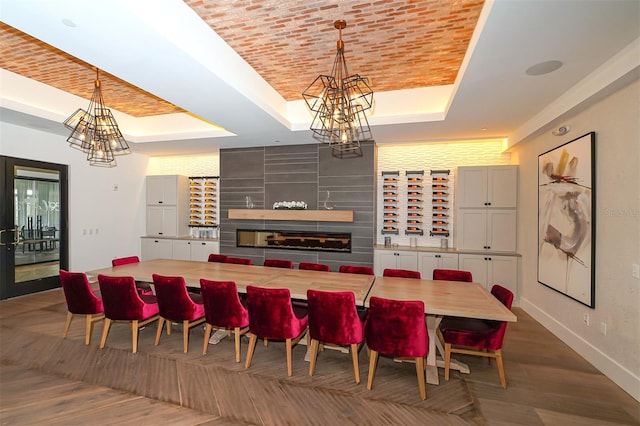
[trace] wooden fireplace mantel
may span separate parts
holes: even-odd
[[[247,209],[228,209],[228,219],[263,220],[276,220],[299,221],[315,221],[338,222],[353,222],[353,210],[275,210]]]

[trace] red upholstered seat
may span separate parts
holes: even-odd
[[[200,279],[201,293],[204,305],[206,321],[202,355],[206,355],[212,328],[221,329],[233,330],[235,338],[236,362],[240,362],[240,336],[249,330],[249,317],[247,309],[242,303],[239,297],[235,281],[216,281],[204,279]]]
[[[124,257],[112,259],[112,265],[113,267],[140,262],[139,256],[128,256]],[[141,295],[142,294],[152,295],[153,291],[149,283],[142,281],[136,281],[136,287]]]
[[[383,270],[383,277],[393,277],[404,278],[421,279],[421,273],[418,271],[399,269],[392,269],[388,268]]]
[[[104,348],[110,327],[112,322],[117,321],[126,321],[131,323],[133,348],[133,353],[137,353],[138,339],[138,333],[140,328],[158,319],[158,306],[156,296],[143,294],[141,296],[136,289],[134,277],[125,276],[108,276],[100,274],[98,279],[103,302],[105,315],[103,331],[100,345],[100,349]]]
[[[506,389],[506,381],[501,350],[508,322],[475,319],[453,318],[446,317],[441,323],[439,329],[445,344],[445,380],[449,379],[451,353],[458,353],[492,358],[496,359],[502,386]],[[509,309],[511,309],[514,295],[511,291],[499,285],[493,285],[491,293]]]
[[[239,264],[248,265],[252,265],[252,260],[248,258],[226,257],[225,263]]]
[[[92,331],[94,323],[104,319],[104,312],[103,303],[98,294],[92,290],[86,274],[79,272],[69,272],[60,268],[59,273],[61,283],[65,297],[68,311],[64,329],[63,338],[67,336],[71,323],[72,319],[74,315],[84,315],[86,320],[85,344],[89,346]]]
[[[369,275],[375,275],[374,270],[373,268],[368,266],[352,265],[341,265],[339,268],[339,272],[344,273],[349,273]]]
[[[219,254],[211,253],[208,257],[208,261],[211,262],[225,263],[228,256],[223,254]]]
[[[265,288],[247,285],[247,297],[249,316],[249,326],[251,335],[245,365],[245,369],[250,366],[258,337],[265,339],[265,345],[268,340],[285,340],[286,344],[287,368],[288,377],[292,375],[292,365],[291,360],[292,348],[306,332],[308,323],[308,318],[305,310],[299,309],[295,311],[291,302],[290,291],[285,288]]]
[[[373,382],[379,354],[396,357],[408,357],[415,358],[418,381],[421,399],[426,399],[425,369],[425,358],[428,353],[429,338],[427,332],[424,309],[424,303],[420,301],[399,301],[372,296],[370,300],[369,314],[365,327],[365,334],[367,345],[371,351],[367,389],[372,389]]]
[[[330,272],[330,266],[325,264],[306,262],[300,262],[299,265],[299,269],[304,270],[310,270],[321,271]]]
[[[164,276],[157,274],[152,275],[155,288],[160,317],[159,319],[155,342],[156,347],[158,345],[161,336],[164,323],[167,325],[167,334],[171,334],[171,322],[182,322],[183,328],[183,347],[184,353],[188,353],[188,340],[190,327],[191,328],[205,322],[205,313],[201,295],[188,292],[184,278],[180,276]]]
[[[279,259],[265,259],[264,264],[264,266],[269,267],[275,267],[292,269],[293,267],[293,263],[291,260]]]
[[[461,270],[441,269],[433,269],[433,280],[459,281],[462,282],[473,282],[472,273],[468,271]]]
[[[343,346],[350,346],[356,384],[360,382],[358,355],[359,345],[364,342],[364,322],[360,318],[357,311],[353,292],[329,292],[309,289],[307,292],[309,333],[311,340],[311,356],[309,370],[309,375],[313,376],[317,359],[319,344],[333,344]]]

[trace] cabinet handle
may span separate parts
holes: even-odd
[[[155,243],[159,243],[159,241],[158,240],[154,240]]]
[[[490,206],[491,206],[492,203],[490,202],[488,203],[486,204]]]
[[[206,244],[207,243],[201,242],[201,245],[205,246]]]
[[[163,233],[161,232],[157,233],[160,235],[163,235]]]

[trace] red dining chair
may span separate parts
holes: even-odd
[[[104,307],[105,315],[102,337],[100,344],[100,349],[104,348],[110,327],[112,322],[119,321],[126,321],[130,323],[132,334],[132,339],[133,353],[137,353],[139,329],[160,318],[156,296],[144,294],[140,295],[136,289],[134,277],[125,276],[108,276],[100,274],[98,279]]]
[[[68,309],[67,316],[64,328],[63,338],[66,338],[74,315],[81,315],[85,316],[86,327],[85,334],[85,345],[89,345],[93,328],[93,324],[104,319],[104,312],[103,303],[98,294],[92,290],[86,274],[79,272],[69,272],[60,268],[59,273],[60,279]]]
[[[304,270],[312,270],[319,271],[330,272],[330,266],[325,264],[306,262],[300,262],[299,265],[299,269]]]
[[[311,339],[311,354],[309,370],[309,375],[314,376],[319,344],[331,344],[341,346],[349,346],[351,351],[355,382],[360,384],[360,378],[358,356],[359,347],[364,341],[364,321],[359,317],[355,302],[354,292],[330,292],[307,289],[309,335]]]
[[[308,326],[308,317],[305,310],[293,308],[289,289],[283,288],[265,288],[249,285],[246,287],[249,317],[249,330],[251,334],[245,365],[245,369],[250,367],[258,337],[267,340],[286,340],[287,375],[292,376],[292,347],[300,340],[307,330]]]
[[[386,277],[409,278],[416,279],[421,279],[421,274],[419,271],[399,269],[392,269],[388,268],[383,270],[383,276]]]
[[[183,347],[184,353],[188,353],[189,330],[205,321],[205,314],[202,296],[198,294],[189,293],[184,278],[180,276],[164,276],[157,274],[152,275],[155,288],[160,317],[156,334],[155,345],[159,344],[164,322],[167,326],[167,334],[171,334],[171,322],[182,322],[183,328]]]
[[[352,265],[340,265],[339,270],[339,272],[344,273],[349,273],[369,275],[375,275],[374,270],[373,268],[368,266]]]
[[[292,269],[293,267],[293,263],[291,260],[277,259],[265,259],[264,262],[263,266],[270,267],[276,267],[281,268]]]
[[[226,257],[228,258],[225,261],[225,263],[239,264],[248,265],[252,265],[252,260],[248,258]]]
[[[502,356],[502,347],[507,325],[507,321],[496,321],[460,318],[447,318],[440,323],[439,330],[444,341],[445,351],[445,380],[449,380],[451,354],[455,353],[478,356],[496,359],[502,388],[507,388]],[[491,290],[492,294],[510,310],[514,296],[511,291],[499,285],[494,285]]]
[[[473,282],[472,273],[468,271],[461,270],[443,269],[433,269],[433,280],[459,281],[462,282]]]
[[[239,297],[235,281],[216,281],[204,279],[200,279],[201,293],[203,301],[206,320],[202,355],[206,355],[212,328],[219,329],[233,330],[235,338],[235,350],[236,362],[240,362],[240,336],[249,332],[249,315],[245,305],[243,305]]]
[[[219,254],[211,253],[208,257],[208,262],[212,262],[225,263],[228,257],[228,256],[223,254]]]
[[[124,257],[112,259],[112,265],[113,267],[140,262],[139,256],[128,256]],[[148,282],[140,281],[136,281],[136,287],[140,294],[144,294],[151,295],[153,294],[153,290]]]
[[[428,353],[429,338],[427,332],[424,309],[424,303],[420,301],[400,301],[371,296],[370,301],[369,312],[365,327],[365,336],[367,345],[370,350],[370,359],[367,389],[371,390],[372,388],[379,354],[396,357],[407,357],[414,358],[416,363],[416,370],[421,400],[426,400],[425,367],[425,358]]]

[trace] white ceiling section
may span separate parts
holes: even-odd
[[[72,55],[179,107],[191,113],[155,117],[135,118],[115,111],[114,115],[134,151],[149,155],[196,154],[224,148],[315,143],[308,130],[312,117],[302,100],[288,102],[278,93],[181,0],[96,0],[88,1],[0,0],[0,17],[5,23]],[[463,63],[454,85],[384,92],[374,92],[375,108],[369,119],[376,143],[405,143],[492,138],[506,138],[513,145],[577,105],[589,101],[590,96],[640,68],[640,0],[487,0]],[[2,69],[0,84],[0,119],[16,124],[66,134],[61,122],[77,108],[86,106],[85,100]],[[533,64],[558,59],[564,66],[547,75],[529,76],[524,73]],[[312,81],[299,81],[300,93]],[[65,25],[63,20],[71,20],[76,27]],[[326,57],[328,72],[333,56]],[[388,63],[389,73],[393,73],[395,64]],[[569,93],[569,101],[559,101]]]

